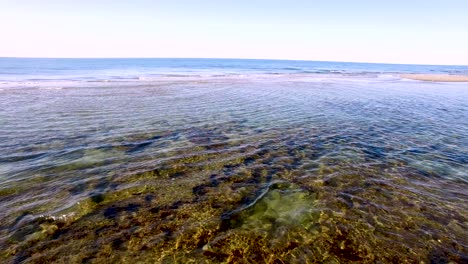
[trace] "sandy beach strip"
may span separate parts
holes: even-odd
[[[400,77],[403,78],[415,80],[425,81],[440,82],[468,82],[468,76],[462,75],[456,75],[436,74],[401,74]]]

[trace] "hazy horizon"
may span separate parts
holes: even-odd
[[[0,44],[0,57],[53,58],[160,58],[257,59],[316,61],[399,64],[440,65],[468,65],[468,54],[465,50],[468,43],[467,17],[468,3],[460,0],[442,1],[433,0],[427,1],[417,0],[410,3],[400,0],[389,3],[377,3],[367,0],[361,0],[350,3],[345,1],[307,1],[301,0],[286,4],[280,1],[238,1],[233,3],[205,0],[194,3],[182,0],[169,2],[139,0],[131,3],[122,0],[96,2],[87,0],[78,2],[50,0],[38,2],[30,0],[5,0],[0,3],[0,29],[3,33],[3,40]]]
[[[407,63],[396,63],[376,62],[354,61],[336,61],[312,60],[290,59],[278,59],[248,58],[219,58],[215,57],[211,58],[185,57],[16,57],[0,56],[0,59],[66,59],[70,59],[97,60],[104,59],[102,60],[110,59],[108,60],[114,59],[118,60],[119,59],[136,59],[134,60],[146,59],[150,60],[152,59],[156,60],[160,59],[165,60],[165,59],[170,60],[170,59],[179,60],[240,60],[279,61],[306,62],[318,62],[341,63],[366,64],[372,64],[395,65],[434,66],[468,66],[468,64],[429,64]]]

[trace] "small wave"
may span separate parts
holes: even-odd
[[[102,83],[113,82],[117,82],[112,80],[106,79],[102,79],[100,80],[88,80],[85,82],[92,83]]]
[[[202,77],[202,75],[196,74],[163,74],[165,75],[161,75],[161,77]]]
[[[39,88],[39,90],[61,90],[64,88],[62,87],[42,87],[44,88]]]
[[[302,68],[296,67],[287,67],[280,69],[283,70],[291,70],[298,71],[302,70]]]
[[[199,77],[201,76],[191,75],[173,74],[164,74],[166,75],[150,76],[142,76],[138,77],[138,80],[143,81],[155,81],[164,78],[172,78],[176,77],[180,78],[187,77]]]
[[[328,72],[320,71],[304,70],[299,72],[299,73],[304,74],[315,74],[322,73],[326,73]]]
[[[120,80],[118,81],[125,80],[138,80],[139,78],[140,77],[130,76],[110,76],[111,79],[116,80]]]
[[[208,74],[204,75],[198,74],[162,74],[164,75],[152,76],[141,76],[137,78],[138,80],[143,81],[155,81],[163,79],[174,78],[174,79],[179,78],[213,78],[234,77],[241,77],[246,76],[248,75],[240,74]]]

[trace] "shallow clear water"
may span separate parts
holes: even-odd
[[[403,80],[397,77],[360,74],[356,76],[304,74],[296,75],[266,75],[248,74],[244,76],[219,76],[163,77],[141,82],[75,84],[59,87],[11,85],[0,93],[0,251],[8,262],[30,262],[53,261],[72,262],[120,260],[133,260],[155,262],[289,262],[382,262],[420,261],[441,263],[450,261],[463,262],[468,261],[468,244],[466,233],[468,226],[468,90],[467,84],[433,83]]]

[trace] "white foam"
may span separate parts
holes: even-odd
[[[39,88],[39,90],[61,90],[64,88],[60,87],[46,87],[42,88]]]

